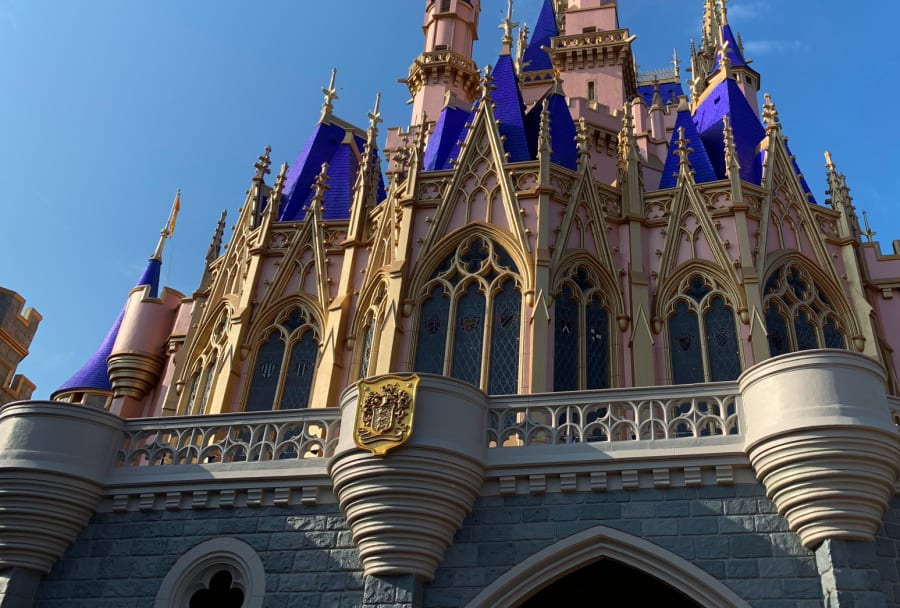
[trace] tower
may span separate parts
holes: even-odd
[[[425,117],[436,117],[443,106],[445,95],[449,93],[468,103],[474,102],[478,85],[478,69],[472,58],[473,43],[477,38],[479,13],[481,9],[481,0],[427,0],[423,28],[425,40],[424,50],[411,65],[405,82],[412,96],[412,125],[419,125]]]

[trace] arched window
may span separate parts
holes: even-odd
[[[741,372],[741,365],[737,335],[736,321],[733,308],[714,281],[696,273],[682,283],[679,295],[674,300],[668,320],[669,346],[673,384],[683,384],[735,380]]]
[[[357,374],[360,379],[376,373],[378,353],[376,335],[383,316],[383,306],[387,296],[387,288],[385,283],[380,283],[374,291],[374,295],[369,301],[369,307],[359,312],[360,317],[364,319],[360,335],[361,349],[359,354]]]
[[[590,278],[584,268],[576,267],[563,284],[555,299],[554,316],[554,391],[563,391],[603,389],[610,387],[610,340],[609,313],[595,280]]]
[[[764,307],[770,354],[774,356],[796,351],[820,348],[846,348],[846,334],[824,293],[817,288],[811,276],[792,261],[769,275],[765,285]]]
[[[510,394],[518,392],[519,361],[521,325],[521,294],[517,267],[503,248],[481,237],[473,237],[460,244],[456,251],[441,264],[422,291],[415,365],[416,371],[449,375],[479,387],[491,394]]]
[[[258,345],[252,369],[252,375],[247,394],[245,411],[263,411],[275,409],[297,409],[307,407],[319,351],[316,327],[308,313],[300,308],[294,308],[269,328]]]

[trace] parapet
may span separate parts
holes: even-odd
[[[0,405],[10,402],[29,399],[36,387],[28,378],[15,373],[18,365],[28,354],[28,350],[42,318],[38,312],[31,308],[23,309],[26,301],[16,292],[0,287]]]

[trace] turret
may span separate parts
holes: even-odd
[[[438,116],[444,104],[445,95],[448,91],[470,103],[477,97],[479,77],[478,69],[472,58],[473,43],[477,38],[478,19],[480,11],[480,0],[429,0],[426,7],[423,29],[425,40],[424,50],[410,67],[409,74],[405,80],[413,99],[412,125],[420,124],[426,116]]]
[[[165,337],[169,334],[175,311],[183,295],[170,290],[163,290],[163,299],[169,302],[172,314],[167,326],[156,328],[141,326],[134,314],[128,312],[134,300],[160,303],[159,281],[163,249],[166,240],[173,232],[180,205],[180,193],[177,193],[168,222],[161,232],[159,242],[125,304],[98,348],[85,364],[51,395],[50,399],[110,410],[114,396],[118,397],[127,395],[143,397],[147,389],[154,384],[162,367],[163,354],[161,341],[158,353],[153,353],[153,364],[149,366],[143,364],[134,369],[116,372],[117,382],[112,382],[109,361],[113,352],[124,353],[131,347],[126,343],[120,344],[120,335],[126,326],[125,333],[136,336],[158,334]],[[126,364],[125,368],[134,367]]]

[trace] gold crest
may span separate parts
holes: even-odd
[[[406,376],[382,376],[372,380],[360,380],[359,385],[356,421],[354,429],[354,439],[357,446],[370,451],[377,456],[384,456],[387,452],[404,444],[410,437],[412,433],[416,392],[420,379],[416,374]]]

